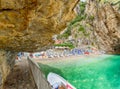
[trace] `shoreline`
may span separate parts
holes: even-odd
[[[94,58],[99,58],[103,56],[104,57],[104,56],[107,57],[107,56],[111,56],[109,54],[101,54],[101,55],[74,55],[74,56],[68,56],[68,57],[60,57],[60,58],[44,58],[44,59],[40,59],[38,58],[38,59],[34,59],[34,58],[32,60],[38,63],[49,63],[50,62],[68,61],[68,62],[72,60],[77,60],[80,59],[82,63],[82,61],[84,61],[84,58],[87,61],[88,60],[88,61],[94,61],[95,59]],[[93,59],[92,58],[93,58]],[[103,58],[102,59],[103,59]],[[99,60],[99,59],[98,60]]]

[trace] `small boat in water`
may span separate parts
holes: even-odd
[[[50,72],[47,77],[48,82],[49,82],[52,87],[52,89],[59,89],[59,87],[64,87],[64,89],[77,89],[75,87],[68,82],[63,78],[57,74]]]

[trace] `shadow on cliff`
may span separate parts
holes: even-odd
[[[119,43],[114,46],[113,47],[114,50],[116,54],[120,55],[120,38],[118,42],[116,43]]]

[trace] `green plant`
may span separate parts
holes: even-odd
[[[69,34],[65,33],[61,35],[63,37],[61,38],[66,38],[66,39],[71,35]]]
[[[86,18],[86,16],[82,16],[78,15],[75,19],[72,20],[68,26],[67,30],[65,31],[64,35],[67,35],[64,37],[69,38],[67,37],[71,35],[72,26],[76,23]]]
[[[84,14],[86,3],[87,2],[80,2],[80,4],[79,5],[81,14]]]
[[[85,20],[85,16],[83,15],[78,15],[77,17],[70,22],[70,26],[75,24],[75,23],[83,20],[84,18]]]
[[[79,35],[75,34],[75,38],[79,37],[77,36]]]
[[[86,33],[86,31],[83,25],[80,25],[79,29],[77,30],[83,32],[84,36],[88,37],[90,34],[88,33]]]
[[[67,30],[61,35],[62,37],[67,38],[71,35],[71,28],[72,27],[68,26]]]
[[[81,24],[78,30],[79,31],[85,32],[85,29]]]
[[[83,20],[86,18],[86,14],[79,14],[81,15],[77,15],[76,18],[71,21],[67,28],[67,29],[60,37],[68,38],[71,34],[71,30],[74,24]],[[85,2],[81,2],[80,4],[81,12],[83,13],[84,12],[86,3]]]
[[[89,16],[89,18],[88,16],[89,20],[93,21],[94,20],[94,16]]]
[[[53,46],[64,47],[69,47],[70,49],[74,48],[74,45],[71,43],[63,43],[61,44],[56,44]]]

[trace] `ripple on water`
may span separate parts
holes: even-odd
[[[40,64],[41,67],[43,71],[46,75],[50,72],[54,72],[60,75],[70,82],[72,84],[78,89],[120,89],[120,56],[118,55],[100,55],[102,56],[90,57],[85,57],[81,59],[78,58],[77,60],[69,60],[68,62],[64,60],[63,60],[56,62],[51,62],[45,65],[44,66]],[[51,71],[50,69],[51,67]],[[46,67],[47,66],[49,67]]]

